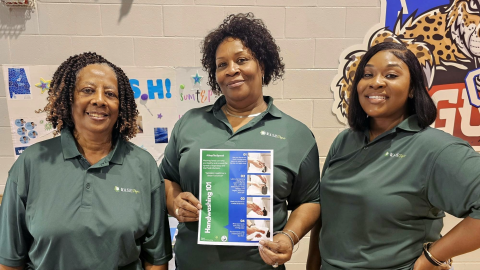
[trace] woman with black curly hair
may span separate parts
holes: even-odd
[[[261,20],[249,13],[228,16],[220,26],[205,37],[202,48],[203,55],[202,63],[208,74],[208,83],[217,94],[224,94],[211,106],[190,110],[175,125],[160,168],[166,187],[168,212],[179,220],[178,233],[176,238],[175,253],[177,269],[269,269],[273,268],[285,269],[284,263],[291,259],[293,247],[312,227],[320,212],[319,199],[319,157],[316,142],[311,132],[306,126],[282,112],[274,105],[271,97],[263,96],[262,87],[282,77],[284,73],[284,65],[279,54],[279,48]],[[275,231],[273,241],[261,240],[258,247],[219,246],[213,245],[201,246],[197,244],[198,224],[198,211],[203,207],[198,199],[199,191],[198,177],[199,171],[200,149],[274,149],[273,212],[273,226]],[[262,166],[260,161],[252,161],[251,166]],[[288,219],[288,210],[293,211]]]
[[[165,191],[154,159],[147,152],[127,141],[136,135],[136,120],[138,113],[129,80],[122,70],[95,53],[85,53],[71,57],[61,64],[53,76],[47,104],[43,111],[47,113],[47,119],[61,136],[32,145],[23,152],[10,170],[2,204],[0,208],[0,269],[144,269],[167,269],[167,264],[172,256],[168,222],[165,209]]]

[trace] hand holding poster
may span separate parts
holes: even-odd
[[[199,218],[198,244],[223,245],[254,246],[262,239],[273,240],[272,232],[273,228],[272,216],[273,203],[272,199],[273,189],[273,150],[221,150],[201,149],[200,170],[200,200],[203,206]]]

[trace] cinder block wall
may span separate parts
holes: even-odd
[[[309,126],[317,138],[320,155],[323,161],[333,140],[343,126],[331,112],[333,96],[330,90],[330,83],[337,71],[339,53],[350,45],[361,43],[366,31],[380,20],[380,0],[246,0],[240,1],[224,0],[37,0],[37,9],[27,15],[24,9],[10,9],[0,5],[0,64],[58,65],[69,56],[86,51],[96,51],[119,66],[200,66],[200,42],[207,32],[219,25],[227,14],[251,11],[258,17],[263,19],[279,45],[287,68],[284,81],[265,89],[265,94],[273,96],[278,107]],[[14,162],[4,86],[0,84],[0,194],[3,193],[9,169]],[[456,261],[455,270],[480,270],[480,251],[459,257]],[[288,269],[304,269],[308,248],[308,237],[306,237],[288,265]],[[446,229],[453,227],[459,221],[449,216],[446,220]]]

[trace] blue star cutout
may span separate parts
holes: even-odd
[[[160,120],[163,116],[161,113],[157,115],[157,116]]]
[[[198,71],[197,72],[195,76],[192,76],[192,77],[194,80],[194,85],[198,83],[199,84],[200,84],[203,77],[204,76],[199,76]]]

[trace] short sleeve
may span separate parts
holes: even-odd
[[[164,152],[164,156],[159,168],[161,176],[165,179],[167,179],[179,184],[180,184],[179,161],[178,151],[177,148],[178,130],[183,117],[175,125],[172,131],[170,140],[166,147]]]
[[[473,218],[480,219],[480,154],[474,151],[468,144],[456,143],[448,146],[440,152],[436,159],[432,169],[431,176],[426,186],[427,195],[430,202],[434,207],[447,212],[457,217],[463,218],[469,216]]]
[[[154,265],[162,265],[167,263],[172,257],[172,249],[168,219],[166,208],[165,193],[165,188],[164,183],[162,180],[160,186],[153,190],[151,194],[151,213],[149,226],[145,236],[144,244],[142,242],[141,253],[141,258],[146,261]]]
[[[318,151],[317,144],[314,144],[307,155],[302,162],[300,166],[298,174],[293,181],[292,190],[290,195],[288,199],[288,210],[294,210],[299,206],[304,203],[319,203],[320,176],[319,167],[319,156]]]
[[[17,181],[18,175],[15,170],[15,164],[9,174],[1,206],[0,207],[0,264],[11,267],[16,267],[24,265],[27,260],[32,238],[27,229],[25,217],[26,217],[26,209],[25,202],[19,194]]]

